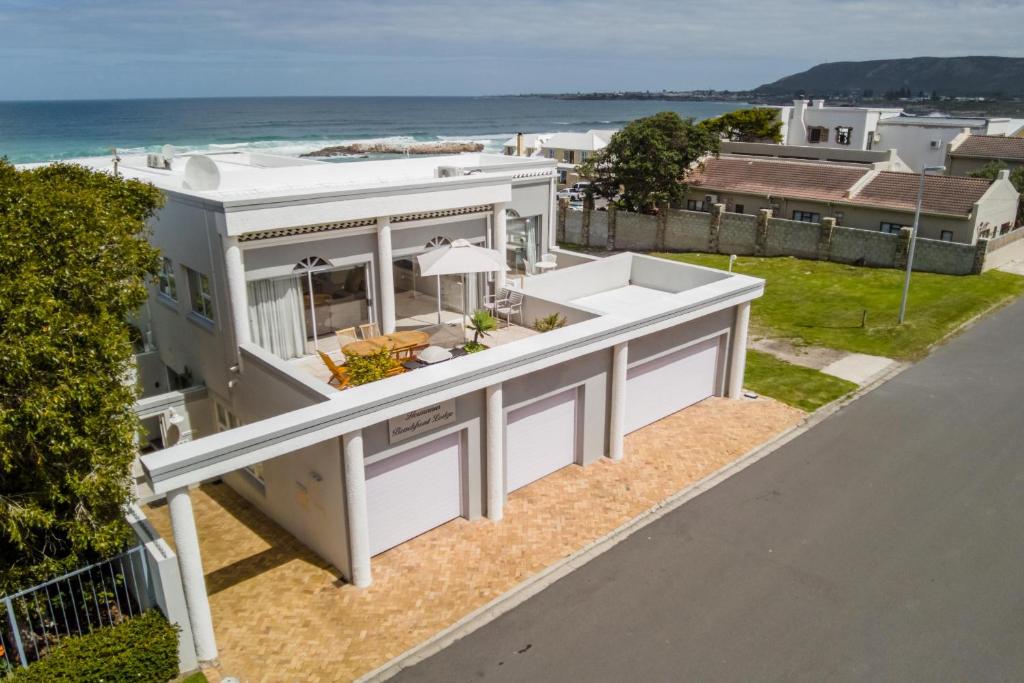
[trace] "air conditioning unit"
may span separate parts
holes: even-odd
[[[166,170],[171,170],[171,158],[160,153],[147,153],[147,166],[150,168]]]
[[[465,169],[461,167],[451,166],[439,166],[436,171],[436,177],[441,178],[455,177],[465,175]]]
[[[874,133],[873,134],[873,143],[877,143],[881,142],[882,138],[881,134],[876,132]]]
[[[718,195],[712,194],[708,194],[704,196],[704,203],[706,207],[710,208],[714,204],[718,203]]]
[[[930,149],[935,150],[939,149],[942,145],[942,141],[937,139],[934,139],[930,141]]]

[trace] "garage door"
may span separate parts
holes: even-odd
[[[366,466],[366,479],[369,535],[371,554],[375,555],[462,515],[461,493],[462,489],[460,440],[459,433],[455,433]]]
[[[626,433],[631,432],[706,398],[712,396],[715,392],[719,339],[714,338],[629,368],[627,372],[626,411]]]
[[[530,404],[509,413],[507,427],[507,491],[511,492],[566,466],[573,464],[575,460],[577,389],[572,389]]]

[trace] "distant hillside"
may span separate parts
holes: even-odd
[[[873,91],[874,96],[901,92],[907,96],[916,96],[922,91],[929,95],[934,91],[943,96],[992,96],[1015,97],[1024,96],[1024,58],[972,56],[943,58],[925,57],[854,62],[837,62],[821,64],[801,73],[788,76],[757,88],[756,93],[763,95],[792,95],[801,91],[809,96],[829,96],[855,92]]]

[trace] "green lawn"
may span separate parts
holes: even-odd
[[[814,410],[856,389],[857,384],[811,369],[796,365],[780,360],[769,354],[753,350],[748,350],[744,386],[756,392],[809,412]]]
[[[930,347],[961,324],[995,305],[1007,302],[1024,291],[1024,277],[998,271],[990,271],[981,275],[955,276],[914,272],[912,280],[906,320],[903,326],[896,325],[904,273],[893,269],[859,267],[785,257],[739,257],[733,270],[766,279],[765,295],[752,305],[752,326],[755,333],[806,344],[908,360],[924,356]],[[728,256],[704,254],[665,254],[655,254],[670,259],[724,269],[728,264]],[[867,311],[866,326],[861,326],[863,311]]]

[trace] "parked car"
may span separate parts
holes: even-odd
[[[585,197],[587,191],[591,183],[588,181],[580,181],[572,185],[557,192],[556,195],[558,199],[565,199],[571,202],[582,201]]]

